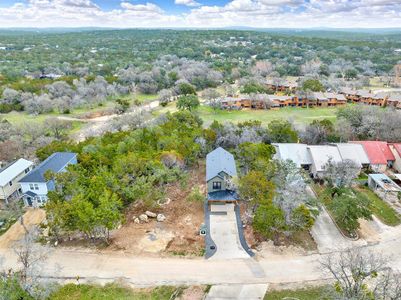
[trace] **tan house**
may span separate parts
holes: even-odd
[[[0,170],[0,200],[8,204],[10,200],[19,199],[22,195],[21,186],[19,182],[24,176],[32,170],[33,166],[32,162],[22,158],[6,166]]]
[[[401,173],[401,143],[392,143],[394,144],[389,144],[389,147],[395,158],[395,160],[393,164],[393,168],[398,172]]]

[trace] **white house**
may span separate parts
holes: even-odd
[[[50,156],[29,173],[25,177],[20,180],[22,191],[24,195],[24,202],[26,206],[30,206],[37,207],[43,205],[47,200],[47,192],[55,189],[55,182],[52,180],[45,180],[45,172],[50,171],[57,173],[64,172],[69,164],[77,164],[77,156],[75,153],[63,152],[56,152]]]
[[[308,149],[308,145],[304,144],[294,143],[273,143],[272,145],[275,147],[276,151],[274,158],[279,159],[284,161],[289,160],[295,163],[298,168],[303,168],[309,170],[312,164],[312,159],[310,156]]]
[[[336,145],[341,156],[342,160],[350,160],[354,162],[362,168],[368,168],[370,164],[370,161],[362,145],[358,144],[346,143],[337,143]]]
[[[339,151],[336,146],[322,145],[316,146],[308,146],[308,150],[312,160],[311,173],[314,178],[321,178],[324,176],[326,164],[331,160],[334,163],[343,162]]]
[[[19,180],[23,178],[26,174],[30,172],[33,167],[33,162],[20,158],[20,159],[1,169],[0,170],[0,201],[4,201],[8,204],[9,201],[13,199],[17,199],[22,196],[22,192]]]

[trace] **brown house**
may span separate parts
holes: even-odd
[[[276,92],[295,92],[298,87],[298,84],[295,82],[291,82],[287,80],[277,78],[279,79],[274,80],[272,79],[267,79],[266,81],[266,87]]]
[[[390,96],[387,100],[387,105],[391,107],[398,108],[396,109],[401,109],[401,95],[394,95]]]

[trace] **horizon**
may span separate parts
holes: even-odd
[[[394,28],[395,24],[401,24],[401,5],[400,1],[376,0],[358,0],[354,1],[344,0],[320,1],[312,0],[144,0],[5,0],[0,3],[0,28],[71,28],[96,27],[120,29],[149,28],[197,28],[202,29],[236,27],[247,27],[261,29],[296,29],[300,28],[307,29],[324,27],[336,29],[383,29]]]

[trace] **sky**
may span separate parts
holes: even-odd
[[[253,0],[0,0],[0,27],[81,27],[148,28],[185,27],[208,28],[242,26],[262,28],[306,28],[321,27],[344,28],[378,28],[401,27],[401,0]]]

